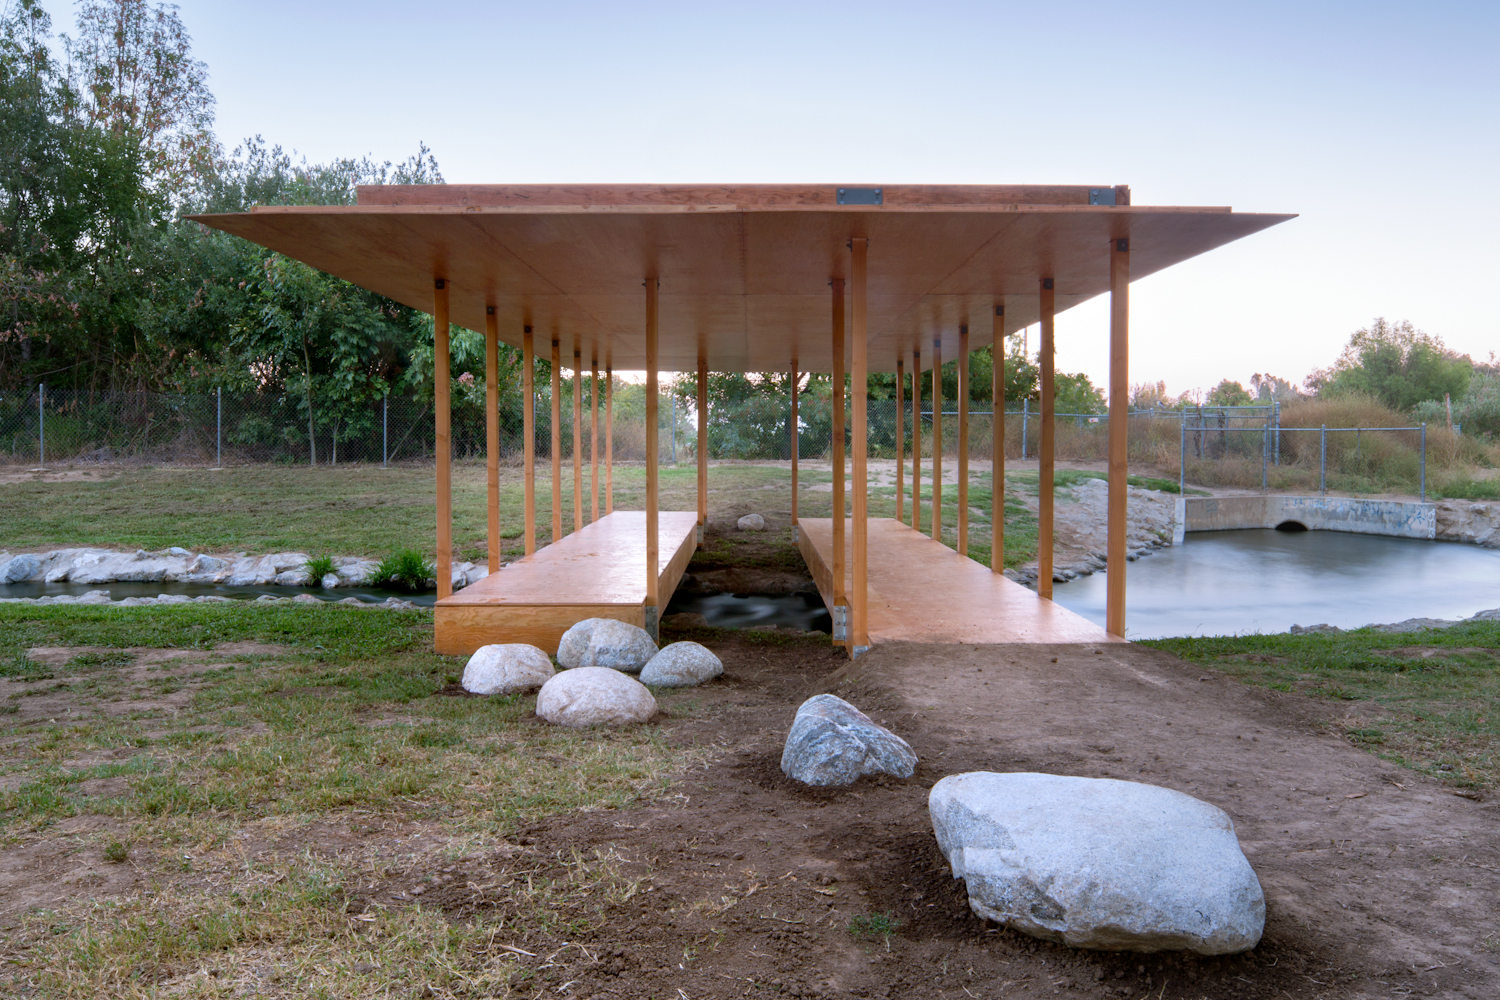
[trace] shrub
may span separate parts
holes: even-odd
[[[403,549],[391,554],[382,561],[377,568],[373,582],[412,593],[426,590],[429,580],[435,577],[435,568],[422,552],[412,549]]]
[[[321,581],[326,576],[335,572],[333,558],[325,555],[312,558],[305,563],[305,571],[311,582]]]

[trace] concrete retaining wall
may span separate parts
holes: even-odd
[[[1180,531],[1190,532],[1258,528],[1274,528],[1288,521],[1299,523],[1309,530],[1330,530],[1420,539],[1435,539],[1437,535],[1437,504],[1313,496],[1260,495],[1256,496],[1178,498]]]

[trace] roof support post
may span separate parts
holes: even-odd
[[[645,373],[646,377],[645,397],[646,563],[647,582],[644,615],[644,627],[654,640],[658,637],[658,623],[660,606],[659,581],[658,454],[659,450],[658,349],[658,301],[659,279],[649,275],[646,281]]]
[[[941,472],[943,443],[942,426],[942,409],[943,401],[941,363],[941,339],[934,338],[931,375],[932,385],[933,418],[931,535],[935,541],[942,542],[942,489]]]
[[[451,439],[449,290],[444,279],[439,278],[434,280],[434,340],[436,499],[437,514],[436,537],[436,573],[439,600],[452,594]]]
[[[969,426],[969,330],[967,324],[961,324],[959,332],[959,353],[957,370],[958,384],[957,391],[958,401],[957,532],[957,551],[966,557],[968,553],[968,528],[969,524],[968,501]]]
[[[795,355],[790,364],[790,419],[789,423],[791,470],[791,519],[794,526],[798,525],[799,464],[800,439],[799,416],[799,391],[800,373]]]
[[[995,306],[993,319],[992,418],[992,544],[991,567],[996,574],[1004,571],[1004,554],[1005,424],[1005,365],[1004,304]]]
[[[1109,480],[1107,511],[1106,631],[1123,638],[1125,634],[1126,568],[1126,531],[1128,488],[1128,398],[1129,239],[1119,238],[1111,241],[1110,263],[1111,305],[1110,336],[1110,376],[1108,427]]]
[[[912,422],[913,426],[912,443],[912,516],[911,525],[914,530],[921,532],[920,512],[921,508],[921,463],[922,441],[921,412],[921,375],[920,350],[914,350],[912,372]]]
[[[535,450],[535,364],[533,330],[529,324],[523,327],[523,364],[522,369],[523,391],[523,449],[524,461],[523,476],[525,539],[525,555],[533,555],[536,549]]]
[[[866,294],[867,287],[866,264],[868,241],[862,237],[851,240],[852,258],[851,278],[852,348],[851,382],[852,386],[853,572],[849,652],[855,658],[869,648],[868,619],[868,353]]]
[[[698,547],[702,547],[706,530],[707,516],[708,469],[708,372],[706,355],[699,354],[696,392],[697,420],[697,441]]]
[[[493,305],[486,308],[485,350],[486,362],[486,446],[487,468],[487,567],[490,573],[498,572],[501,565],[501,537],[500,533],[498,460],[499,454],[498,373],[498,322]]]
[[[845,565],[845,408],[844,390],[845,374],[844,349],[844,279],[836,278],[831,281],[832,295],[832,440],[831,444],[833,581],[834,595],[834,642],[848,646],[848,600],[846,594]]]
[[[896,455],[895,460],[896,494],[895,519],[900,523],[904,520],[904,419],[905,394],[904,357],[898,352],[896,371],[896,400],[895,415],[896,419],[895,436]]]
[[[605,490],[606,516],[613,513],[613,385],[612,364],[606,360],[605,387]]]
[[[573,355],[573,428],[572,447],[574,531],[581,531],[583,524],[582,481],[582,389],[581,348],[575,343]]]
[[[599,434],[598,375],[598,360],[596,355],[591,358],[590,383],[590,401],[591,413],[590,436],[590,490],[591,522],[597,522],[599,518],[599,459],[598,438]]]
[[[551,342],[551,373],[550,382],[551,410],[551,525],[552,529],[550,543],[556,543],[562,539],[561,450],[560,369],[561,361],[559,340],[554,336]]]
[[[1053,278],[1041,279],[1040,302],[1040,368],[1042,421],[1039,451],[1037,589],[1040,596],[1051,599],[1053,591],[1054,465],[1055,450],[1054,375],[1054,328],[1055,292]]]

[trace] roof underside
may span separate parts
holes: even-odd
[[[622,369],[644,368],[645,278],[660,280],[659,366],[666,371],[694,370],[701,356],[717,371],[832,370],[830,279],[848,278],[850,238],[868,238],[869,365],[872,371],[894,371],[897,358],[918,349],[927,368],[939,341],[944,359],[956,352],[958,327],[968,324],[973,348],[990,342],[995,306],[1003,306],[1007,334],[1037,321],[1040,278],[1054,278],[1058,312],[1108,290],[1110,241],[1129,237],[1134,280],[1293,217],[1288,215],[1232,213],[1228,208],[1129,207],[1127,188],[1112,188],[1120,205],[1088,205],[1089,187],[885,187],[881,205],[837,205],[834,186],[679,187],[612,185],[563,187],[426,185],[361,187],[358,206],[260,206],[248,213],[193,217],[415,308],[432,311],[434,278],[447,279],[452,322],[483,331],[487,307],[495,307],[501,340],[520,347],[524,325],[533,326],[540,356],[556,338],[566,359],[577,349],[585,362]]]

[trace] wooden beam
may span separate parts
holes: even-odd
[[[445,279],[434,279],[434,347],[436,490],[437,526],[435,571],[439,598],[448,596],[452,593],[451,444],[450,358],[449,292]]]
[[[852,404],[853,554],[849,649],[853,656],[869,648],[868,619],[869,608],[868,587],[868,340],[866,299],[867,283],[866,269],[868,240],[855,237],[851,242],[852,258],[851,278],[852,360],[851,368]]]
[[[1109,485],[1107,515],[1106,630],[1117,637],[1125,638],[1127,500],[1128,496],[1128,407],[1129,239],[1119,238],[1112,241],[1110,257],[1111,297],[1108,451],[1109,457]]]
[[[700,548],[706,531],[707,513],[708,469],[708,373],[706,356],[701,356],[698,365],[696,403],[698,412],[697,427],[697,474],[699,541]]]
[[[905,386],[903,357],[898,353],[896,373],[896,426],[895,430],[896,456],[895,460],[896,494],[895,518],[898,522],[903,521],[904,499],[904,428]]]
[[[790,412],[791,416],[789,428],[790,440],[789,447],[791,459],[791,519],[794,526],[798,524],[800,430],[799,429],[799,393],[800,373],[795,355],[790,366]]]
[[[997,573],[1002,573],[1004,568],[1005,412],[1004,390],[1005,386],[1005,361],[1004,304],[995,306],[993,323],[992,346],[993,359],[992,380],[992,540],[991,569]]]
[[[942,427],[942,412],[943,400],[941,366],[941,341],[935,337],[934,342],[931,374],[932,382],[933,412],[932,485],[931,536],[935,541],[942,542],[942,483],[941,476],[943,440]]]
[[[598,359],[595,355],[591,361],[590,388],[591,423],[590,428],[590,485],[591,523],[599,521],[599,451],[598,447],[599,427],[599,416],[598,393],[599,388],[598,369]]]
[[[551,376],[550,380],[551,398],[551,543],[555,543],[562,538],[561,452],[560,367],[560,341],[554,337],[551,342]]]
[[[486,308],[485,344],[486,348],[486,445],[487,467],[487,568],[490,573],[498,572],[501,566],[501,543],[499,509],[499,483],[498,468],[499,446],[498,381],[498,321],[494,307]]]
[[[582,479],[582,395],[581,350],[576,344],[573,355],[573,428],[572,445],[574,532],[582,530],[583,524]]]
[[[613,420],[612,416],[613,396],[613,384],[612,365],[606,361],[605,390],[606,423],[605,434],[606,449],[605,468],[605,482],[606,516],[613,512]]]
[[[645,395],[646,564],[647,582],[645,606],[645,629],[656,639],[661,606],[658,575],[659,529],[658,461],[659,439],[658,414],[658,300],[659,280],[649,275],[646,281],[646,318],[645,341],[646,380]]]
[[[1053,278],[1041,280],[1040,303],[1040,352],[1042,421],[1039,452],[1037,589],[1040,596],[1051,599],[1053,593],[1054,463],[1055,442],[1054,385],[1054,336],[1055,292]]]
[[[525,537],[525,555],[533,555],[536,550],[535,451],[535,421],[534,350],[533,329],[529,324],[523,327],[523,364],[522,368],[523,422],[523,478]]]
[[[921,532],[920,514],[921,510],[921,463],[922,441],[921,414],[921,375],[920,350],[913,350],[912,387],[913,412],[912,417],[913,430],[912,449],[912,516],[911,525],[914,530]]]
[[[958,453],[957,482],[957,551],[962,555],[968,556],[968,529],[969,525],[968,502],[969,424],[969,330],[967,324],[961,324],[959,332],[959,353],[957,370],[958,382]]]
[[[843,608],[846,616],[848,603],[845,585],[845,433],[844,369],[844,280],[838,278],[831,280],[832,296],[832,433],[831,452],[832,496],[833,576],[835,608]],[[848,633],[846,618],[845,639],[840,642],[848,647]]]

